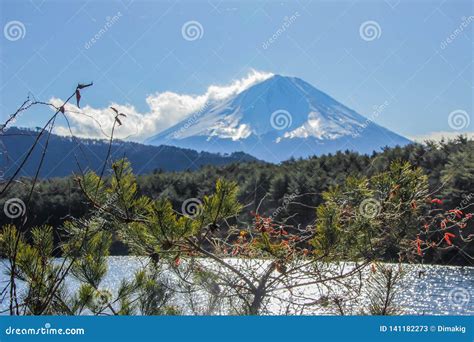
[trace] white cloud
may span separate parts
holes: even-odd
[[[200,109],[209,101],[224,99],[240,92],[259,82],[271,77],[271,73],[252,70],[247,76],[224,86],[214,85],[209,86],[206,92],[200,95],[180,94],[172,92],[155,93],[145,98],[149,108],[149,112],[139,113],[133,105],[113,103],[109,104],[128,116],[123,119],[123,125],[116,127],[115,138],[139,141],[158,133],[179,122]],[[108,106],[104,108],[94,108],[87,106],[80,108],[72,104],[67,104],[66,111],[73,134],[80,137],[93,138],[106,138],[111,131],[114,119],[114,114]],[[69,127],[63,126],[57,126],[54,132],[61,135],[70,135]],[[60,106],[63,101],[57,98],[49,100],[55,105]]]
[[[461,135],[466,136],[470,139],[474,139],[474,132],[454,132],[442,131],[439,131],[435,132],[431,132],[427,134],[407,137],[411,140],[422,143],[427,140],[439,141],[444,138],[445,140],[449,140],[454,139],[458,136]]]

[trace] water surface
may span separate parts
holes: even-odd
[[[395,304],[401,314],[414,315],[474,315],[474,267],[427,265],[404,265],[405,274],[395,299]],[[115,292],[122,279],[132,279],[135,272],[141,268],[144,263],[143,258],[127,256],[114,256],[109,258],[109,270],[100,287]],[[327,312],[317,307],[311,307],[303,314],[323,314]],[[8,280],[5,276],[5,261],[1,262],[0,269],[2,276],[2,290]],[[367,299],[362,297],[356,303],[361,310],[367,307]],[[73,279],[68,279],[68,285],[72,291],[77,287],[78,283]],[[0,305],[2,311],[8,308],[8,299],[6,296]],[[18,284],[19,294],[22,290],[22,284]],[[279,314],[276,307],[274,312],[269,313]],[[304,289],[310,293],[312,288]]]

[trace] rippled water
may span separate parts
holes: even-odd
[[[419,315],[474,315],[474,267],[441,266],[433,265],[404,265],[405,275],[400,289],[396,297],[395,304],[402,314]],[[109,271],[100,287],[115,290],[122,279],[131,279],[136,271],[142,266],[143,260],[135,257],[109,257]],[[0,283],[5,284],[4,270],[6,265],[2,264],[0,268],[3,279]],[[2,311],[8,307],[8,300],[4,300],[0,305]],[[68,284],[73,288],[78,286],[71,279]],[[364,306],[367,302],[361,299],[359,305]],[[317,310],[310,312],[314,314],[323,313]]]

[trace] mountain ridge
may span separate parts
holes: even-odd
[[[240,152],[225,155],[206,152],[198,152],[192,149],[186,149],[173,146],[152,146],[119,140],[115,140],[112,144],[110,157],[112,161],[125,157],[130,161],[134,170],[138,174],[146,174],[157,170],[170,171],[176,171],[195,170],[206,165],[223,165],[243,161],[259,161],[253,156]],[[52,133],[40,175],[41,178],[61,177],[90,170],[100,172],[107,154],[109,142],[104,140],[64,137]],[[15,171],[34,142],[39,132],[34,130],[15,127],[11,127],[0,135],[0,178],[8,179]],[[47,134],[43,134],[38,144],[18,176],[33,177],[40,162],[43,147],[46,145]]]

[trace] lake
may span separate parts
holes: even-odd
[[[409,265],[404,265],[405,275],[395,298],[395,304],[401,313],[407,315],[474,315],[474,267],[443,266],[435,265]],[[131,279],[136,271],[143,265],[143,258],[124,256],[109,257],[109,271],[100,287],[114,291],[122,279]],[[316,307],[315,306],[302,314],[327,314],[327,312]],[[0,267],[2,276],[1,283],[3,288],[6,281],[4,260]],[[367,300],[361,297],[356,302],[356,306],[362,308],[367,305]],[[8,308],[8,297],[0,305],[1,312]],[[72,289],[77,288],[77,283],[69,278],[68,283]],[[277,309],[269,313],[278,314]],[[309,293],[312,289],[304,288]],[[19,283],[19,293],[22,287]]]

